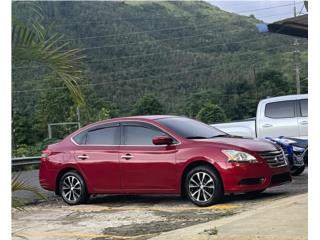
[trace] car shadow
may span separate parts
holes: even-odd
[[[110,204],[114,206],[142,205],[151,204],[153,205],[162,204],[175,207],[178,205],[186,205],[195,206],[185,197],[174,195],[97,195],[92,197],[91,197],[87,204]],[[284,197],[288,196],[288,192],[284,191],[278,191],[276,192],[265,192],[255,195],[250,195],[242,193],[240,194],[226,194],[221,200],[220,204],[240,204],[265,200]]]

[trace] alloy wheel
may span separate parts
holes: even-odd
[[[203,202],[207,202],[211,200],[215,192],[215,183],[213,179],[208,173],[200,171],[193,174],[190,178],[188,185],[190,195],[195,201],[203,203]]]
[[[66,177],[65,177],[62,184],[62,195],[65,200],[71,203],[77,202],[81,196],[81,189],[82,191],[80,180],[74,176],[70,176],[70,175]]]

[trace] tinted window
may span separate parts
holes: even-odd
[[[153,145],[152,139],[156,136],[162,136],[166,135],[165,133],[155,128],[135,125],[125,125],[124,128],[124,144],[127,145]]]
[[[167,118],[157,119],[156,121],[167,127],[179,135],[185,138],[191,139],[212,138],[214,137],[223,135],[223,136],[227,135],[227,134],[215,128],[201,122],[187,118],[183,117],[169,117],[171,118]]]
[[[282,102],[278,102],[270,103],[266,104],[265,112],[265,116],[272,118],[291,118],[295,116],[295,101],[280,101]]]
[[[308,116],[308,99],[302,99],[304,100],[300,100],[300,106],[301,112],[301,116],[306,117]]]
[[[95,145],[119,145],[120,143],[120,134],[119,127],[105,127],[103,128],[98,128],[93,130],[89,130],[86,137],[86,144]]]
[[[86,131],[84,131],[80,133],[73,137],[73,140],[78,144],[84,144],[86,135]]]

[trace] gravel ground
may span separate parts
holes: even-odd
[[[265,202],[300,194],[308,192],[308,175],[306,170],[302,175],[294,178],[292,183],[268,189],[256,197],[250,197],[243,194],[226,196],[221,204],[206,208],[199,208],[192,204],[188,200],[175,196],[129,196],[125,195],[117,196],[98,196],[91,199],[88,204],[77,206],[68,206],[62,202],[60,198],[55,197],[51,193],[45,192],[51,199],[47,202],[41,202],[36,204],[32,204],[26,207],[26,211],[19,211],[13,210],[12,219],[12,225],[13,239],[92,239],[96,240],[117,239],[134,239],[141,240],[156,236],[163,232],[198,224],[252,209],[257,205],[261,205]],[[22,173],[21,177],[37,178],[37,171],[31,171]],[[19,195],[29,199],[34,199],[29,195]],[[37,201],[31,200],[32,203]]]

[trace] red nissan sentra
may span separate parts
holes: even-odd
[[[199,206],[208,206],[218,202],[223,197],[224,193],[243,192],[260,192],[269,187],[292,181],[285,156],[281,148],[267,141],[237,137],[229,135],[217,129],[195,120],[184,117],[157,115],[159,116],[149,116],[131,117],[112,119],[92,124],[78,130],[57,144],[49,145],[42,155],[39,178],[42,187],[55,192],[62,197],[65,202],[72,205],[86,202],[91,194],[185,194],[194,203]]]

